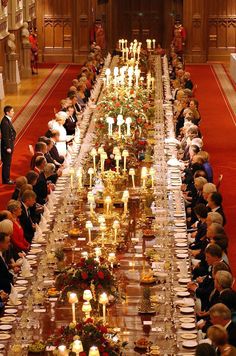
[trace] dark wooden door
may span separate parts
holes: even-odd
[[[118,11],[117,16],[118,27],[117,29],[120,36],[129,40],[137,39],[141,41],[145,42],[147,38],[156,38],[161,42],[161,37],[163,25],[163,1],[159,0],[119,0],[119,4],[117,8]]]

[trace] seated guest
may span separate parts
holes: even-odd
[[[204,151],[200,151],[199,154],[199,155],[203,160],[203,166],[207,174],[208,180],[208,182],[213,182],[213,170],[211,165],[209,161],[209,156],[208,152]]]
[[[197,282],[190,282],[188,285],[188,289],[193,292],[195,292],[197,298],[199,298],[201,302],[201,309],[202,311],[206,310],[209,298],[210,295],[214,288],[214,281],[212,277],[212,269],[214,265],[220,262],[222,262],[222,249],[217,245],[213,244],[209,244],[206,248],[205,253],[205,257],[208,267],[207,275],[202,277],[198,277]]]
[[[228,332],[229,342],[230,345],[236,346],[236,325],[232,320],[232,315],[230,310],[227,306],[222,303],[218,303],[216,304],[210,308],[210,320],[213,325],[221,325]]]
[[[218,325],[214,325],[210,327],[209,328],[207,332],[207,336],[212,342],[213,346],[217,347],[217,349],[221,356],[236,356],[236,348],[230,344],[229,336],[224,326]]]
[[[200,344],[198,344],[196,348],[195,355],[196,356],[217,356],[217,354],[215,348],[213,346],[206,342]]]
[[[13,276],[11,272],[10,272],[7,264],[3,256],[3,253],[7,251],[10,247],[10,236],[5,233],[1,232],[0,233],[0,277],[1,275],[0,282],[0,290],[3,290],[5,293],[10,294],[11,290],[11,284],[13,284]]]
[[[8,298],[8,294],[6,293],[2,290],[0,292],[0,313],[2,313],[4,309],[5,305],[6,301],[7,303]]]
[[[214,192],[210,194],[207,199],[208,204],[208,208],[209,208],[211,212],[217,212],[222,215],[223,219],[223,227],[226,223],[226,220],[224,212],[222,206],[222,200],[223,202],[222,196],[221,194],[217,192]]]
[[[1,210],[0,213],[0,223],[5,220],[7,219],[11,219],[11,213],[7,210]]]
[[[26,176],[28,183],[29,184],[33,186],[36,184],[39,174],[32,170],[30,171],[26,174]]]
[[[189,247],[191,250],[195,250],[196,251],[192,251],[192,255],[196,256],[201,250],[206,248],[207,244],[208,243],[206,239],[207,227],[206,223],[207,213],[207,209],[205,205],[203,204],[199,204],[195,206],[194,211],[198,220],[197,227],[197,231],[193,233],[192,232],[192,237],[195,239],[193,243],[191,243]],[[193,252],[197,251],[196,252],[196,253]]]
[[[34,171],[39,174],[43,171],[45,166],[47,163],[46,159],[43,154],[41,157],[41,155],[37,157],[35,161],[35,164]]]
[[[47,151],[47,147],[45,143],[45,142],[40,141],[35,144],[35,152],[31,160],[30,167],[31,170],[34,170],[36,161],[36,158],[40,156],[44,156],[44,155]]]
[[[207,218],[206,220],[207,226],[209,226],[213,223],[219,224],[219,225],[223,226],[223,219],[222,215],[218,214],[220,213],[214,212],[208,212]]]
[[[194,186],[196,190],[194,195],[193,193],[192,207],[193,205],[193,207],[198,204],[205,204],[206,206],[206,202],[204,198],[203,197],[203,188],[207,181],[204,177],[197,177],[195,178],[194,179]]]
[[[189,108],[190,108],[193,114],[193,118],[192,122],[196,125],[198,125],[201,119],[199,111],[199,104],[197,100],[195,99],[191,99],[189,104]]]
[[[203,197],[205,200],[206,202],[207,200],[209,195],[212,193],[217,191],[215,184],[211,183],[206,183],[203,188],[203,193],[202,191]]]
[[[74,135],[77,123],[77,117],[74,110],[73,106],[69,106],[71,107],[68,107],[66,112],[68,116],[65,122],[64,126],[66,130],[68,136],[69,135]]]
[[[45,142],[47,146],[47,152],[44,156],[46,159],[48,164],[49,163],[53,163],[56,167],[57,168],[58,168],[62,165],[60,163],[53,159],[53,158],[50,152],[54,145],[54,141],[53,143],[52,139],[48,138],[47,139]]]
[[[30,245],[28,241],[27,242],[24,236],[24,232],[20,224],[19,219],[20,216],[22,212],[21,205],[20,201],[15,200],[11,200],[8,202],[7,209],[11,212],[12,216],[13,228],[13,233],[11,237],[11,242],[13,246],[14,256],[13,256],[15,260],[20,257],[18,257],[18,253],[23,251],[26,252],[30,247]]]
[[[61,164],[63,164],[64,160],[64,157],[61,155],[60,155],[56,146],[56,143],[59,142],[60,138],[59,132],[57,130],[53,130],[52,133],[51,138],[53,142],[53,145],[50,151],[51,157],[57,162]]]
[[[75,112],[76,115],[83,110],[83,109],[85,105],[84,102],[82,107],[78,101],[78,97],[75,93],[71,92],[73,93],[69,94],[69,98],[71,101],[71,106],[74,108]]]
[[[16,186],[14,191],[12,195],[12,199],[16,200],[18,199],[21,186],[24,186],[22,185],[27,184],[27,178],[24,176],[19,176],[21,177],[17,177],[15,183],[16,181]]]
[[[193,84],[191,78],[191,76],[189,72],[185,72],[184,75],[184,87],[185,89],[189,89],[192,90],[193,88]]]
[[[31,190],[27,190],[23,193],[22,198],[22,202],[21,204],[22,212],[19,218],[20,223],[24,231],[24,235],[26,239],[29,243],[31,243],[35,232],[35,225],[31,217],[31,215],[30,208],[31,208],[35,205],[36,201],[36,193]]]
[[[34,187],[34,193],[35,191],[37,197],[36,200],[38,204],[44,205],[47,201],[47,197],[50,191],[50,187],[47,180],[55,173],[55,168],[54,164],[50,163],[47,163],[44,169],[39,175],[39,177],[35,186]]]
[[[17,200],[21,201],[22,196],[25,191],[28,190],[33,190],[33,186],[30,184],[26,184],[22,186],[20,190],[19,197],[19,199]]]

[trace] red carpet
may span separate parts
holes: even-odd
[[[64,71],[45,101],[39,104],[37,111],[33,114],[24,130],[20,134],[17,138],[11,171],[11,176],[15,178],[20,175],[24,175],[28,170],[31,157],[29,153],[28,145],[36,143],[39,136],[41,136],[47,131],[47,123],[54,115],[54,108],[60,108],[60,100],[66,97],[68,89],[71,85],[71,81],[76,78],[81,66],[77,65],[69,65]],[[4,209],[8,200],[10,199],[13,188],[10,186],[0,185],[0,209]]]
[[[210,157],[214,170],[214,179],[216,183],[220,174],[223,174],[223,180],[220,189],[223,196],[223,206],[226,214],[227,222],[226,228],[230,241],[229,253],[230,263],[235,276],[236,274],[236,244],[234,240],[236,231],[236,220],[235,216],[236,208],[236,186],[235,182],[236,176],[236,151],[235,147],[236,137],[236,119],[230,108],[215,74],[213,68],[209,65],[192,65],[187,68],[191,73],[193,81],[197,84],[196,98],[199,100],[201,117],[202,117],[201,126],[201,130],[204,137],[205,149],[210,153]]]

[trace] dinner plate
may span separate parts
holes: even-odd
[[[181,278],[177,281],[182,284],[186,284],[190,282],[191,282],[191,278]]]
[[[186,292],[187,290],[187,288],[185,287],[175,287],[174,290],[176,292]]]
[[[14,322],[16,319],[16,317],[10,316],[4,316],[0,318],[0,321],[5,323]]]
[[[9,301],[7,303],[8,306],[18,306],[22,304],[22,301],[18,301],[14,304]]]
[[[4,344],[0,344],[0,350],[4,349],[5,347],[5,345]]]
[[[188,348],[194,348],[198,345],[197,341],[193,340],[187,340],[189,341],[184,341],[182,344],[183,347]]]
[[[19,293],[17,294],[18,298],[19,299],[21,299],[25,296],[23,294]]]
[[[187,330],[191,329],[193,329],[197,326],[196,325],[195,323],[182,323],[181,326],[182,329],[189,329]]]
[[[34,260],[30,260],[29,263],[31,266],[38,264],[36,263],[38,262]]]
[[[2,324],[4,325],[0,325],[0,330],[3,331],[11,330],[12,329],[12,325],[6,324]]]
[[[28,284],[28,281],[23,279],[20,279],[15,282],[15,283],[19,285],[24,285]]]
[[[192,307],[182,307],[181,309],[180,307],[180,312],[186,314],[193,313],[194,312],[194,308]]]
[[[180,322],[183,323],[194,323],[195,321],[195,319],[191,317],[183,317],[179,318]]]
[[[5,309],[4,313],[5,311],[5,314],[13,314],[17,313],[18,310],[13,308],[9,308]]]
[[[42,246],[41,244],[37,243],[32,243],[31,246],[32,250],[34,248],[38,248]]]
[[[183,259],[188,257],[188,254],[184,254],[180,253],[182,254],[177,254],[177,258]]]
[[[174,251],[178,254],[188,254],[188,250],[182,249],[177,249]]]
[[[182,236],[181,238],[177,236],[176,238],[175,236],[175,242],[178,243],[187,243],[187,238],[185,237],[183,238]]]
[[[27,259],[32,260],[36,259],[38,257],[36,255],[32,254],[28,254],[26,257]]]
[[[185,227],[186,225],[187,224],[183,222],[179,222],[177,223],[176,221],[175,226],[178,227]]]
[[[12,336],[10,334],[2,333],[0,335],[0,340],[6,340],[10,338]]]
[[[197,334],[189,333],[183,333],[182,335],[181,333],[181,338],[187,340],[193,340],[197,338]]]
[[[20,292],[28,290],[27,289],[27,287],[21,286],[17,286],[13,287],[15,288],[17,292]]]
[[[182,297],[186,297],[190,295],[190,292],[186,291],[179,291],[181,292],[177,292],[177,296]]]
[[[34,274],[33,273],[29,273],[27,276],[23,276],[22,273],[18,276],[25,278],[30,278],[34,276]]]
[[[37,254],[43,251],[42,250],[41,248],[32,248],[28,253],[31,255]]]
[[[187,243],[185,242],[177,242],[176,245],[176,247],[187,247]]]

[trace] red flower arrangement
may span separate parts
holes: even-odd
[[[62,326],[55,331],[54,335],[50,336],[48,340],[48,345],[57,347],[62,344],[66,346],[68,350],[72,349],[73,340],[80,339],[83,345],[84,351],[79,354],[81,356],[87,356],[89,352],[90,346],[97,346],[99,350],[101,356],[118,356],[122,354],[122,349],[127,343],[121,344],[118,339],[115,333],[108,333],[107,327],[103,326],[101,322],[96,322],[90,318],[85,321],[81,322],[77,324],[70,324],[66,326]],[[75,353],[70,352],[71,356]]]
[[[83,292],[86,289],[91,289],[93,296],[93,301],[97,302],[98,295],[104,291],[109,295],[111,295],[116,298],[118,297],[116,282],[115,278],[111,273],[108,267],[101,258],[100,264],[93,258],[91,257],[87,259],[83,258],[82,257],[76,265],[67,268],[58,275],[56,279],[55,285],[57,289],[62,291],[62,298],[66,300],[67,293],[72,291],[77,293],[78,298],[82,298]]]

